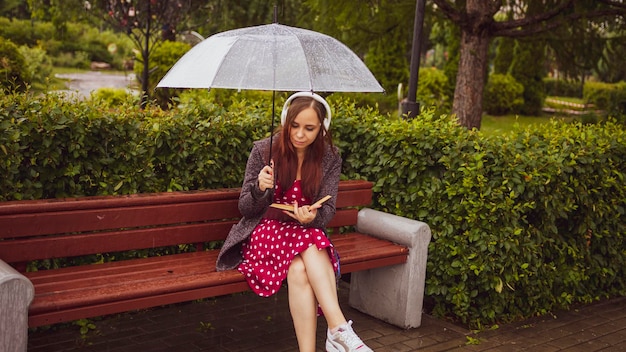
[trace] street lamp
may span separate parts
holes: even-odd
[[[416,9],[414,23],[414,30],[412,44],[412,50],[410,68],[410,76],[408,93],[407,97],[400,103],[402,115],[406,115],[409,120],[415,117],[419,114],[420,107],[418,102],[416,102],[417,88],[420,62],[421,40],[422,30],[424,18],[425,4],[425,0],[417,0],[416,5]]]

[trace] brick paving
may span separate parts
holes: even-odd
[[[150,352],[173,351],[178,352],[211,351],[239,352],[268,351],[277,352],[298,350],[288,309],[286,289],[271,298],[260,298],[251,293],[246,293],[111,316],[92,320],[96,327],[82,338],[77,325],[60,324],[48,329],[39,329],[30,333],[28,352],[82,351],[105,352]],[[348,306],[348,286],[343,282],[340,286],[340,302],[347,318],[354,321],[353,327],[372,349],[378,352],[395,351],[516,351],[550,352],[554,351],[589,352],[594,351],[611,352],[626,351],[626,296],[579,307],[571,310],[531,319],[476,333],[425,314],[420,328],[403,330],[361,313]],[[318,325],[318,350],[322,351],[326,327],[324,318],[320,318]]]

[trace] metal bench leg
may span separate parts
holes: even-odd
[[[34,296],[34,288],[31,282],[25,277],[0,259],[0,351],[7,351],[26,352],[28,340],[28,310]]]
[[[428,248],[431,237],[430,229],[426,223],[366,208],[359,211],[357,226],[359,232],[407,246],[409,250],[408,263],[392,266],[351,273],[349,304],[355,309],[404,329],[419,327],[421,323]]]

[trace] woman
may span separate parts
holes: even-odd
[[[232,228],[217,259],[217,270],[238,269],[245,277],[253,291],[261,296],[271,296],[277,292],[285,278],[287,279],[289,304],[300,351],[315,351],[318,305],[328,323],[326,346],[327,351],[371,351],[354,332],[341,311],[338,301],[335,274],[338,270],[338,258],[330,241],[323,231],[334,215],[341,167],[341,158],[332,142],[329,130],[331,118],[330,107],[322,97],[311,92],[298,92],[288,98],[282,111],[280,132],[273,138],[272,152],[273,160],[266,160],[270,146],[270,138],[255,142],[248,160],[238,207],[244,218]],[[276,209],[270,206],[272,202],[290,205],[290,211]],[[330,194],[330,199],[320,204],[313,203]]]

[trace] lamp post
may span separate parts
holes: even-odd
[[[416,117],[419,113],[420,108],[419,104],[416,100],[420,61],[421,41],[422,30],[424,18],[425,4],[425,0],[417,0],[414,23],[414,30],[412,44],[412,50],[410,66],[410,76],[408,93],[407,97],[400,103],[402,115],[406,115],[408,119]]]

